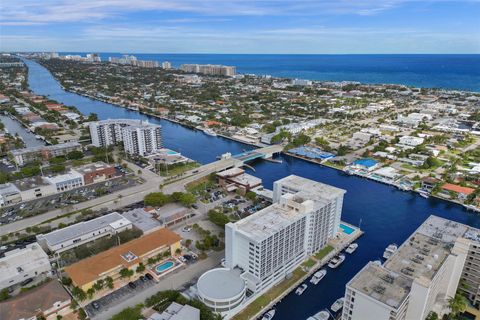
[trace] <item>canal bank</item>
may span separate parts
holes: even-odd
[[[368,261],[380,259],[384,250],[390,243],[403,243],[431,213],[436,215],[476,227],[480,227],[480,217],[466,211],[462,206],[433,198],[425,199],[414,193],[403,192],[396,188],[357,177],[347,175],[340,171],[285,155],[281,155],[282,164],[258,160],[250,163],[256,170],[247,172],[261,178],[265,187],[271,189],[274,181],[289,175],[294,174],[325,183],[347,190],[344,202],[342,220],[355,225],[359,225],[365,233],[358,241],[359,247],[340,267],[329,272],[319,284],[306,290],[303,295],[288,294],[276,306],[275,320],[305,319],[309,316],[328,307],[338,298],[344,294],[346,284]],[[75,105],[83,114],[96,113],[100,119],[119,118],[141,119],[162,125],[163,138],[165,147],[178,151],[186,156],[203,164],[215,161],[216,156],[228,152],[234,154],[241,153],[250,146],[219,137],[209,136],[197,130],[193,130],[177,124],[144,115],[134,111],[90,99],[62,90],[59,84],[47,70],[34,62],[26,61],[29,68],[29,86],[35,93],[46,96],[68,105]]]

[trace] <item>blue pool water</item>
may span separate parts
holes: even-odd
[[[162,273],[174,267],[175,263],[171,261],[168,261],[161,264],[155,267],[155,271],[158,273]]]
[[[178,152],[172,151],[168,151],[167,154],[171,155],[175,155],[179,153]]]
[[[346,225],[342,224],[340,224],[340,228],[344,231],[343,232],[349,235],[353,233],[356,230]]]

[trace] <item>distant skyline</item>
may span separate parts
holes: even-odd
[[[138,0],[134,1],[116,0],[86,0],[82,1],[60,0],[1,0],[0,5],[0,51],[126,52],[147,53],[323,53],[331,54],[386,53],[480,53],[480,0],[464,0],[456,1],[434,0],[417,1],[407,0],[262,0],[258,1],[246,0]]]

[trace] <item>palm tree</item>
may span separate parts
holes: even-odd
[[[451,311],[449,315],[449,319],[456,319],[459,314],[464,312],[466,310],[467,306],[467,299],[462,295],[457,293],[455,296],[448,299],[448,305]]]

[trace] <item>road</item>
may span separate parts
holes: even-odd
[[[128,307],[133,307],[140,303],[144,303],[147,298],[160,291],[175,289],[179,289],[192,282],[192,280],[196,279],[205,272],[219,265],[224,255],[224,251],[211,253],[207,259],[198,262],[187,267],[187,268],[176,273],[168,276],[163,280],[162,280],[155,285],[144,290],[138,293],[132,297],[111,307],[103,312],[92,317],[92,319],[109,319],[116,314]]]
[[[132,163],[127,163],[129,168],[136,173],[140,170],[142,178],[146,180],[144,184],[116,192],[100,197],[71,206],[50,211],[46,213],[27,218],[8,224],[0,226],[0,235],[2,235],[20,231],[66,214],[87,209],[97,210],[101,208],[108,208],[109,211],[118,209],[143,200],[146,195],[151,192],[160,191],[159,186],[164,183],[164,178],[157,175],[149,170],[144,169]],[[223,159],[197,168],[187,172],[183,175],[186,177],[167,185],[163,188],[163,192],[170,193],[177,191],[185,191],[184,186],[189,183],[210,174],[239,164],[239,161],[235,159]]]

